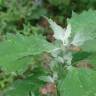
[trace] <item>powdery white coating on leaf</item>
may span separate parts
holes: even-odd
[[[56,48],[52,50],[51,54],[53,57],[57,57],[60,52],[60,49],[62,48]]]
[[[65,53],[64,57],[63,57],[67,64],[67,65],[71,65],[72,57],[72,53],[70,52],[66,54]]]
[[[54,32],[54,35],[53,35],[55,39],[60,40],[63,42],[63,45],[67,45],[69,41],[68,40],[69,36],[70,38],[71,30],[71,26],[72,25],[68,24],[67,28],[63,28],[56,24],[53,20],[49,19],[48,20],[48,21],[50,25],[50,26]]]
[[[59,62],[62,64],[64,64],[64,58],[59,56],[58,57],[57,59],[58,61]]]
[[[71,32],[71,24],[67,24],[69,25],[67,26],[64,38],[66,39],[64,39],[67,43],[68,41],[69,36],[70,38]]]
[[[92,39],[93,38],[87,35],[88,34],[81,33],[77,33],[74,37],[72,42],[70,43],[76,46],[81,46],[82,45],[88,40]]]
[[[49,20],[50,26],[54,32],[54,35],[55,39],[62,40],[63,40],[64,32],[65,34],[65,29],[62,28],[53,21],[50,19]]]
[[[57,72],[53,72],[53,75],[51,76],[47,75],[49,76],[41,76],[37,79],[44,81],[44,82],[53,83],[55,82],[55,79],[56,81],[58,77]]]
[[[42,0],[34,0],[33,3],[34,5],[38,6],[42,6],[43,2]]]
[[[54,83],[54,79],[50,76],[41,76],[37,79],[44,81],[45,82]]]

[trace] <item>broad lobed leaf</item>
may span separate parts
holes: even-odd
[[[73,69],[69,70],[68,74],[65,76],[67,77],[58,81],[59,82],[58,85],[58,89],[60,92],[60,96],[95,96],[96,92],[96,85],[95,87],[96,83],[96,71],[93,71],[89,69],[83,69],[71,68]]]
[[[20,35],[16,35],[12,36],[14,35],[11,36],[11,35],[7,37],[7,40],[0,42],[0,67],[1,67],[7,71],[10,72],[19,71],[23,68],[25,68],[22,66],[25,66],[26,63],[27,65],[30,60],[32,61],[32,57],[31,60],[29,55],[36,55],[40,54],[44,52],[50,52],[54,47],[49,43],[45,40],[44,39],[42,36],[35,36],[25,37],[19,34]],[[26,58],[22,60],[20,59],[24,58],[25,56]],[[28,59],[27,57],[28,55],[29,57]]]

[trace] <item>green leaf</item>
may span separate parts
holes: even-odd
[[[77,61],[83,60],[87,58],[91,55],[92,55],[92,53],[84,52],[80,52],[73,54],[73,57],[72,62],[78,64],[75,62],[79,62]]]
[[[41,70],[37,69],[35,73],[27,78],[23,80],[18,80],[14,82],[12,82],[14,83],[7,88],[9,89],[7,89],[3,92],[4,94],[4,96],[30,96],[29,93],[33,93],[37,95],[35,96],[41,96],[37,94],[39,94],[39,92],[40,88],[45,84],[37,78],[39,77],[39,76],[46,73],[42,72],[45,70]]]
[[[20,35],[13,35],[15,36],[11,35],[13,36],[10,35],[6,38],[8,39],[1,42],[0,43],[0,66],[5,70],[9,72],[12,72],[19,71],[24,68],[24,65],[25,67],[27,63],[28,65],[30,61],[31,60],[32,63],[32,59],[31,58],[30,60],[30,56],[37,55],[38,55],[44,52],[50,52],[54,47],[49,43],[45,40],[44,39],[42,36],[35,36],[25,37],[19,34]],[[28,59],[27,56],[29,56],[29,57]],[[24,60],[21,60],[22,59]]]
[[[56,6],[63,4],[64,5],[69,5],[70,4],[70,0],[49,0],[50,3]]]
[[[5,0],[0,0],[0,5],[3,5],[4,1]]]
[[[86,11],[82,12],[84,13],[79,14],[73,13],[72,17],[69,21],[68,19],[68,23],[71,23],[72,27],[72,34],[73,36],[79,33],[79,34],[83,34],[79,36],[77,41],[75,40],[77,42],[78,41],[79,42],[83,40],[85,42],[80,46],[82,49],[82,50],[90,52],[92,52],[96,51],[96,45],[95,47],[96,37],[96,25],[95,27],[96,23],[96,11],[90,10]]]
[[[89,69],[79,69],[73,68],[71,69],[70,69],[66,77],[67,78],[65,78],[61,80],[59,80],[58,87],[59,93],[60,91],[60,96],[95,96],[96,92],[96,85],[95,87],[96,83],[96,72]]]

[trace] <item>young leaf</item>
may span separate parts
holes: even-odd
[[[62,41],[64,45],[67,45],[69,41],[68,40],[70,36],[71,32],[71,26],[72,25],[68,24],[67,28],[63,28],[58,25],[53,21],[51,19],[47,20],[49,21],[50,26],[54,32],[54,35],[53,35],[55,39],[60,40]]]

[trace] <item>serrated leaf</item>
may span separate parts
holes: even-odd
[[[95,40],[96,42],[96,25],[95,27],[96,23],[96,11],[90,10],[86,11],[82,12],[84,13],[78,14],[73,14],[71,19],[69,21],[68,19],[68,24],[69,22],[72,26],[72,32],[73,36],[74,36],[78,34],[82,34],[82,36],[78,36],[77,35],[78,39],[75,38],[75,42],[72,44],[76,43],[74,44],[80,45],[81,48],[85,51],[93,52],[96,51]],[[91,47],[88,46],[92,45],[91,46]]]
[[[96,72],[89,69],[80,69],[72,68],[68,73],[66,77],[66,78],[63,79],[59,81],[58,85],[58,89],[60,92],[60,96],[95,96],[96,92],[96,85],[95,87],[96,83]]]
[[[28,62],[31,60],[28,60],[24,59],[24,61],[21,62],[23,63],[18,63],[20,62],[20,58],[21,59],[30,55],[31,55],[31,56],[40,54],[44,52],[50,52],[53,48],[53,46],[45,40],[44,39],[42,36],[35,36],[25,37],[21,35],[16,35],[12,36],[8,36],[7,40],[6,40],[2,42],[0,42],[0,67],[1,67],[5,70],[9,72],[19,71],[23,68],[25,68],[22,66],[25,66],[25,61],[26,60],[26,64],[30,64]],[[30,59],[30,57],[28,58]]]

